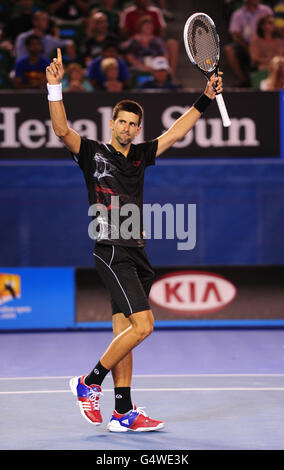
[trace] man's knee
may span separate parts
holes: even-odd
[[[132,323],[133,328],[134,328],[136,333],[139,338],[139,340],[142,340],[149,336],[153,331],[154,327],[154,318],[151,310],[146,311],[134,313],[129,317]]]

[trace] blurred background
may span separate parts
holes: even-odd
[[[216,24],[221,44],[220,68],[224,73],[224,97],[232,123],[228,129],[223,127],[216,103],[212,105],[189,134],[158,159],[156,166],[148,169],[145,176],[144,203],[196,205],[196,234],[196,246],[189,250],[178,250],[178,237],[147,240],[147,251],[158,277],[150,295],[157,327],[256,326],[284,326],[283,284],[284,244],[283,86],[284,82],[284,1],[176,0],[138,1],[108,0],[100,1],[78,0],[70,1],[2,0],[0,7],[0,202],[1,220],[0,243],[0,330],[109,328],[111,317],[107,295],[94,267],[93,242],[88,235],[89,216],[87,194],[82,173],[54,134],[49,117],[46,90],[45,69],[55,55],[57,46],[62,49],[65,72],[63,83],[64,101],[70,125],[83,136],[104,141],[109,139],[109,121],[114,103],[127,96],[140,102],[146,111],[140,141],[156,138],[195,101],[205,87],[205,77],[189,63],[183,44],[183,27],[188,16],[198,10],[209,14]]]

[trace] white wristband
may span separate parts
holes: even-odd
[[[48,96],[48,100],[51,101],[60,101],[63,99],[62,94],[62,84],[60,83],[61,84],[56,84],[50,85],[52,84],[47,84]]]

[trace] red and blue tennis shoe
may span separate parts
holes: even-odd
[[[73,394],[78,397],[78,403],[82,415],[86,420],[95,425],[100,425],[102,422],[102,418],[100,410],[99,401],[101,395],[103,395],[101,391],[101,387],[98,385],[86,385],[84,380],[86,376],[80,377],[75,377],[70,380],[69,384]]]
[[[150,418],[145,412],[142,407],[137,408],[134,404],[134,408],[128,412],[124,414],[119,414],[114,410],[110,421],[107,426],[107,429],[112,432],[123,432],[132,431],[137,432],[154,431],[162,429],[164,426],[164,422]]]

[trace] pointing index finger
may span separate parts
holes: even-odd
[[[57,57],[58,61],[62,64],[62,56],[61,49],[59,48],[57,48]]]

